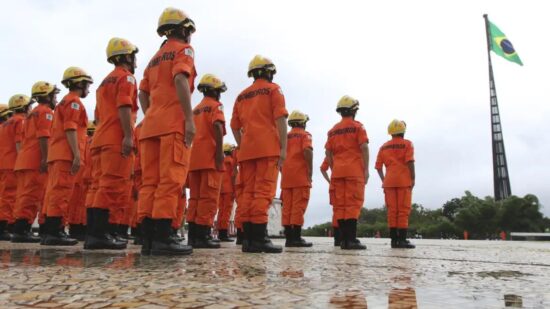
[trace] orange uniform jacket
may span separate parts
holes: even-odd
[[[97,103],[95,112],[99,122],[98,126],[95,132],[92,144],[92,149],[98,147],[109,145],[120,145],[124,136],[119,115],[119,107],[131,107],[132,119],[130,120],[135,120],[135,116],[138,110],[137,101],[137,87],[135,78],[129,71],[122,67],[117,66],[103,81],[98,88],[96,94]],[[134,126],[133,121],[130,125]]]
[[[193,49],[190,45],[174,39],[167,39],[169,40],[165,43],[151,60],[145,70],[144,75],[139,88],[150,95],[150,101],[151,103],[144,120],[140,139],[146,139],[152,137],[173,133],[177,133],[184,134],[184,115],[176,91],[173,79],[178,74],[187,74],[191,93],[194,91],[194,80],[197,75],[194,64],[194,53]]]
[[[12,117],[1,124],[2,128],[0,131],[0,170],[8,170],[13,171],[16,162],[17,154],[16,147],[16,143],[23,141],[23,128],[25,116],[20,113],[16,113]]]
[[[406,139],[399,137],[394,137],[383,145],[379,150],[375,166],[376,169],[381,169],[384,165],[386,168],[386,172],[383,184],[383,188],[402,187],[411,187],[412,184],[410,171],[408,165],[409,162],[414,161],[414,150],[413,143]]]
[[[76,93],[69,92],[55,108],[54,118],[52,128],[52,134],[49,141],[48,158],[48,162],[60,160],[69,161],[73,161],[73,155],[66,137],[66,131],[72,129],[76,130],[78,146],[81,158],[84,158],[87,139],[87,128],[88,120],[85,108],[79,97]],[[82,161],[82,166],[85,164]]]
[[[278,85],[259,78],[249,87],[239,94],[236,100],[233,111],[231,122],[231,128],[234,130],[242,129],[242,135],[239,156],[239,162],[260,158],[280,156],[280,146],[278,130],[276,124],[278,118],[288,116],[282,91]]]
[[[39,143],[39,139],[44,137],[49,138],[53,119],[54,116],[53,111],[47,104],[40,104],[34,108],[28,116],[24,123],[24,135],[20,150],[15,165],[15,170],[38,170],[40,166],[41,155]]]
[[[332,152],[333,156],[333,162],[331,178],[359,177],[364,178],[364,165],[361,148],[361,145],[369,142],[366,130],[360,122],[356,121],[349,117],[345,117],[328,132],[328,139],[325,146],[326,149]]]
[[[225,121],[222,104],[214,99],[206,96],[193,110],[193,115],[196,128],[196,133],[193,142],[193,146],[191,150],[190,167],[190,171],[193,171],[205,169],[216,169],[215,164],[216,144],[214,130],[214,124],[219,121],[223,127],[223,135],[225,135]]]
[[[282,174],[281,188],[311,187],[311,183],[308,177],[307,164],[304,155],[304,150],[308,149],[312,149],[312,138],[310,133],[301,128],[292,128],[288,134],[287,155],[283,165]]]

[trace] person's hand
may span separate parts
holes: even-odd
[[[185,137],[184,141],[186,147],[190,148],[193,141],[195,135],[196,129],[193,121],[192,120],[190,121],[185,121]]]
[[[124,137],[122,141],[121,153],[124,158],[128,157],[131,153],[134,148],[134,144],[133,139],[132,137]]]
[[[279,170],[282,170],[283,165],[285,160],[286,160],[286,149],[285,151],[281,151],[277,166]]]
[[[368,169],[365,169],[364,172],[365,181],[365,185],[367,185],[370,175]]]
[[[41,160],[39,169],[39,173],[43,174],[46,173],[47,173],[48,169],[47,160]]]
[[[76,175],[78,172],[80,168],[81,163],[80,156],[75,156],[73,159],[73,160],[70,173],[72,174],[70,175]]]
[[[223,153],[217,154],[219,153],[216,153],[215,158],[215,162],[216,170],[221,172],[222,171],[224,170],[224,157]]]

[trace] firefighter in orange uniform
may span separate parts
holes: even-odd
[[[134,202],[131,224],[133,233],[135,237],[134,242],[135,245],[142,245],[141,225],[138,221],[138,213],[139,192],[142,185],[142,176],[141,159],[139,143],[140,132],[142,126],[142,122],[139,122],[134,129],[134,138],[136,142],[136,151],[134,165],[134,170],[132,195]]]
[[[225,83],[213,74],[204,74],[198,86],[198,90],[204,94],[204,99],[193,109],[194,119],[197,130],[191,152],[190,170],[188,177],[190,192],[189,206],[187,213],[187,221],[189,225],[189,233],[188,244],[196,248],[220,248],[220,244],[209,239],[210,231],[216,214],[221,185],[222,172],[224,167],[223,160],[223,137],[225,133],[225,121],[222,103],[219,102],[222,93],[227,90]]]
[[[341,246],[341,235],[340,230],[338,225],[338,221],[336,218],[333,205],[334,205],[334,189],[332,185],[328,171],[330,168],[327,157],[325,157],[320,168],[320,170],[324,178],[329,184],[329,204],[333,207],[332,224],[334,242],[334,246]]]
[[[188,172],[191,145],[195,132],[191,103],[191,95],[194,89],[194,81],[196,74],[194,63],[194,51],[190,44],[192,34],[195,30],[194,22],[181,10],[167,7],[160,16],[157,31],[160,36],[166,36],[167,40],[149,62],[140,85],[139,99],[145,113],[140,138],[140,143],[142,174],[142,187],[139,194],[138,213],[138,222],[141,222],[144,240],[141,254],[166,255],[186,255],[192,253],[192,247],[184,245],[173,239],[171,227],[172,221],[177,219],[177,206],[179,197]]]
[[[234,225],[237,230],[237,234],[236,245],[242,245],[244,235],[242,223],[242,199],[243,185],[240,170],[238,163],[238,150],[236,147],[233,151],[233,159],[235,166],[234,170],[235,176],[235,194],[236,206],[234,218]]]
[[[76,239],[84,242],[86,234],[86,198],[89,185],[91,182],[91,169],[92,163],[90,150],[93,133],[95,132],[95,125],[93,121],[89,121],[87,127],[87,139],[82,162],[83,164],[76,176],[76,179],[71,198],[70,198],[67,221],[69,228],[69,237]]]
[[[86,133],[88,120],[84,104],[80,100],[89,94],[89,87],[93,82],[92,78],[82,69],[77,67],[70,67],[64,71],[62,84],[69,89],[68,93],[55,108],[53,123],[48,152],[48,179],[44,203],[45,214],[44,231],[44,236],[41,241],[41,245],[55,245],[70,246],[79,243],[76,239],[70,238],[65,234],[63,222],[67,219],[69,198],[71,197],[77,174],[84,165],[83,159],[87,138]]]
[[[234,240],[229,237],[229,226],[235,198],[235,174],[236,164],[234,160],[233,153],[234,146],[228,143],[224,143],[223,148],[224,156],[224,172],[222,178],[222,185],[218,205],[217,223],[218,239],[223,242],[233,242]]]
[[[31,232],[31,227],[43,202],[47,179],[47,165],[48,141],[51,134],[51,128],[54,114],[53,109],[57,103],[57,95],[59,91],[56,86],[48,82],[40,81],[34,84],[32,88],[32,97],[39,103],[28,116],[24,123],[24,128],[22,145],[15,164],[15,170],[17,181],[17,195],[14,213],[15,220],[14,231],[12,238],[12,242],[22,243],[33,242],[39,242],[41,238],[33,236]]]
[[[138,48],[126,39],[118,38],[112,38],[109,42],[106,49],[107,61],[116,66],[102,82],[96,92],[96,115],[98,119],[98,123],[91,146],[93,187],[97,188],[91,205],[87,210],[87,234],[84,249],[125,249],[127,240],[118,236],[118,225],[122,220],[124,209],[130,198],[129,180],[131,176],[134,157],[134,140],[133,131],[137,110],[137,87],[136,80],[133,74],[136,67],[136,55]]]
[[[363,250],[367,247],[362,245],[356,236],[357,228],[357,220],[364,202],[364,192],[369,176],[368,168],[369,162],[368,136],[366,131],[361,123],[355,120],[355,116],[359,107],[359,101],[349,96],[343,96],[338,103],[336,111],[342,116],[342,120],[328,132],[328,139],[325,146],[327,159],[332,172],[331,180],[334,190],[333,208],[342,236],[341,249],[348,250]]]
[[[285,230],[285,234],[286,240],[285,247],[311,247],[312,243],[305,241],[301,236],[302,227],[304,223],[304,215],[309,201],[312,178],[312,165],[313,155],[312,138],[310,133],[306,131],[306,124],[309,119],[307,115],[299,111],[293,111],[288,118],[288,125],[292,128],[287,136],[288,142],[286,158],[282,169],[281,194],[283,206],[282,213],[282,224]]]
[[[7,104],[0,104],[0,135],[2,135],[2,128],[3,128],[2,124],[8,119],[12,112],[9,109]],[[7,230],[7,226],[8,224],[7,220],[0,220],[0,241],[8,241],[12,238],[10,234]],[[0,183],[0,191],[3,190],[2,187],[2,183]]]
[[[6,236],[12,236],[2,232],[13,227],[14,219],[14,210],[16,199],[17,183],[16,176],[14,171],[15,163],[22,146],[24,121],[27,115],[32,100],[28,96],[21,94],[16,94],[10,98],[8,106],[9,110],[13,112],[13,116],[4,122],[0,131],[0,226],[0,234],[5,235],[1,238],[5,240],[11,240]]]
[[[409,216],[411,210],[412,190],[415,184],[414,146],[412,142],[404,138],[406,127],[406,122],[394,119],[388,126],[388,134],[392,136],[392,139],[382,145],[378,153],[375,167],[383,183],[386,206],[388,210],[388,225],[390,229],[391,248],[399,248],[412,249],[416,247],[407,240],[407,235]],[[384,175],[383,166],[387,169]]]
[[[285,101],[281,88],[272,81],[276,68],[272,61],[262,56],[257,55],[250,62],[247,75],[254,78],[253,84],[240,93],[235,102],[231,122],[231,127],[239,148],[239,159],[240,169],[243,185],[243,191],[241,201],[244,235],[242,252],[251,252],[280,253],[282,248],[273,244],[267,234],[268,211],[275,194],[279,170],[281,169],[286,156],[287,141],[286,120],[288,113],[285,107]]]

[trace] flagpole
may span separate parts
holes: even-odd
[[[491,123],[492,141],[493,168],[494,188],[494,197],[496,201],[504,199],[511,195],[511,189],[504,144],[497,97],[491,57],[491,40],[490,25],[487,14],[484,14],[485,25],[487,41],[488,65],[489,70],[490,92]]]

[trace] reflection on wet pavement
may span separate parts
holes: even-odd
[[[335,308],[493,308],[511,307],[540,308],[550,307],[550,247],[547,243],[419,240],[417,250],[392,250],[385,239],[366,239],[369,250],[361,252],[344,252],[332,246],[329,238],[309,238],[316,244],[312,249],[290,248],[280,255],[243,254],[233,244],[224,244],[222,250],[195,250],[193,255],[185,257],[140,257],[138,246],[131,246],[127,251],[84,251],[80,248],[42,247],[35,244],[14,244],[0,241],[0,308],[34,307],[39,308],[156,308],[179,307],[222,308],[246,307]]]

